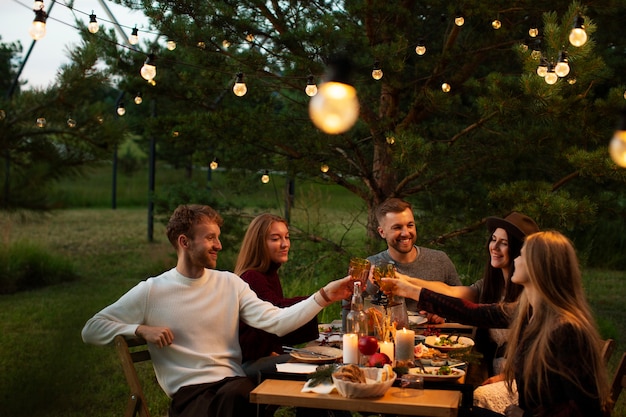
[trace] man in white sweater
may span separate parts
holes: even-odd
[[[210,207],[201,205],[182,205],[175,210],[167,226],[167,236],[177,252],[177,263],[175,268],[141,282],[116,301],[88,320],[82,331],[83,342],[98,345],[110,344],[116,335],[139,336],[147,340],[158,382],[172,400],[169,417],[242,417],[256,415],[256,407],[249,403],[249,394],[255,383],[246,377],[241,365],[241,350],[238,341],[238,324],[240,320],[250,325],[281,336],[305,324],[332,302],[344,299],[352,295],[350,276],[329,283],[307,299],[290,307],[282,309],[259,299],[244,280],[229,272],[215,270],[218,252],[222,249],[219,237],[223,221],[220,215]]]

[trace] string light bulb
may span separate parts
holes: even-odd
[[[621,167],[626,168],[626,111],[622,111],[622,113],[616,130],[613,136],[609,145],[609,153],[612,159],[617,165]]]
[[[496,30],[500,29],[502,25],[501,21],[498,19],[496,19],[492,21],[492,28]]]
[[[123,102],[120,102],[117,107],[116,111],[118,115],[120,117],[125,115],[126,111],[125,107]]]
[[[346,57],[335,57],[329,61],[325,77],[325,81],[318,87],[318,94],[313,97],[309,103],[309,116],[316,127],[328,134],[338,134],[343,133],[350,129],[356,122],[359,116],[359,104],[355,88],[351,85],[349,80],[352,67],[351,62]]]
[[[238,73],[236,76],[236,80],[233,87],[233,91],[236,96],[240,97],[244,96],[247,92],[247,87],[244,81],[243,80],[243,73]]]
[[[451,91],[451,85],[449,83],[445,82],[444,81],[441,85],[441,88],[444,93],[447,93]]]
[[[153,80],[156,76],[156,58],[154,54],[149,54],[140,71],[141,77],[148,81]]]
[[[209,164],[211,170],[214,170],[218,168],[218,163],[217,158],[215,158],[210,162],[210,166]]]
[[[463,26],[465,22],[464,18],[461,13],[457,13],[455,18],[454,20],[455,24],[459,27]]]
[[[424,40],[419,40],[417,45],[415,49],[416,54],[420,56],[423,56],[426,52],[426,48]]]
[[[139,105],[141,104],[143,100],[142,98],[142,94],[141,92],[137,92],[134,99],[134,103],[137,105]]]
[[[224,39],[222,42],[222,46],[224,49],[228,49],[229,48],[231,44],[228,40]]]
[[[584,45],[587,41],[588,37],[585,28],[584,23],[584,19],[580,14],[575,18],[573,27],[569,35],[569,41],[573,46],[578,47]]]
[[[544,77],[545,82],[550,85],[552,85],[556,83],[558,79],[558,77],[555,72],[553,64],[549,64],[546,74]]]
[[[570,70],[570,67],[568,61],[568,56],[566,51],[561,51],[559,54],[558,61],[554,69],[557,76],[561,77],[565,77],[569,74]]]
[[[29,33],[33,40],[38,41],[45,37],[46,33],[46,24],[47,14],[44,10],[38,9],[40,10],[35,10],[35,17],[30,28]]]
[[[136,45],[139,41],[138,32],[138,28],[136,27],[135,26],[132,30],[131,35],[128,39],[128,41],[130,45]]]
[[[37,117],[36,123],[37,127],[42,128],[46,127],[47,121],[44,117],[39,117],[38,119]]]
[[[305,88],[305,93],[310,97],[312,97],[316,95],[318,91],[316,84],[315,84],[313,75],[309,75],[307,78],[307,84]]]
[[[326,163],[322,163],[320,167],[320,171],[323,173],[327,173],[329,171],[329,167]]]
[[[33,6],[33,11],[42,10],[44,9],[44,2],[40,0],[35,0]]]
[[[97,33],[99,29],[99,25],[97,21],[96,16],[93,12],[89,15],[90,20],[88,24],[88,28],[89,32],[93,34]]]
[[[269,173],[266,169],[265,171],[261,178],[262,183],[266,184],[269,183],[270,179]]]
[[[67,126],[71,128],[75,128],[77,123],[76,120],[70,117],[69,117],[66,123],[67,123]]]
[[[537,37],[539,33],[539,29],[537,27],[533,26],[530,29],[529,27],[528,33],[531,38],[535,38]]]
[[[372,72],[372,78],[375,80],[380,80],[383,76],[383,71],[381,70],[379,61],[376,61],[374,64]]]
[[[545,77],[547,73],[548,69],[548,65],[549,65],[546,59],[542,57],[540,62],[536,70],[537,75],[541,77]]]
[[[168,40],[166,43],[166,48],[170,51],[172,51],[176,49],[177,45],[175,41],[173,40]]]

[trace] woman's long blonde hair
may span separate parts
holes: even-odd
[[[529,349],[524,354],[522,374],[524,381],[536,381],[536,390],[531,391],[528,383],[518,389],[523,391],[525,397],[538,404],[548,400],[545,395],[561,388],[548,386],[547,372],[557,373],[590,396],[598,395],[603,408],[607,409],[610,399],[610,391],[605,363],[601,355],[602,342],[584,292],[578,260],[573,246],[567,237],[556,231],[546,231],[533,234],[526,238],[522,255],[524,260],[529,281],[535,286],[540,303],[531,308],[525,290],[520,297],[518,311],[511,326],[510,338],[506,353],[507,359],[504,371],[509,389],[515,376],[515,353],[521,343]],[[557,327],[567,323],[578,330],[578,340],[562,342],[573,343],[578,346],[589,346],[590,355],[581,355],[580,361],[572,366],[566,366],[554,360],[555,357],[549,346],[551,334]],[[582,383],[580,376],[594,374],[596,383],[592,387]],[[532,339],[531,343],[524,342]]]
[[[283,218],[269,213],[263,213],[254,218],[251,222],[247,230],[243,239],[234,270],[235,274],[240,275],[246,271],[253,270],[261,272],[265,272],[269,269],[271,261],[270,255],[267,248],[266,239],[272,224],[276,222],[282,222],[288,227],[287,221]]]

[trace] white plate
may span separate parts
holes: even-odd
[[[423,375],[425,381],[454,381],[465,375],[465,371],[457,368],[452,368],[452,373],[449,375],[435,375],[436,371],[438,371],[439,367],[427,366],[423,368],[427,371],[425,374],[421,372],[421,368],[410,368],[409,371],[410,374],[414,374]]]
[[[457,340],[458,342],[457,344],[450,346],[444,346],[436,344],[438,339],[442,337],[447,337],[448,335],[443,334],[439,336],[427,336],[425,342],[427,346],[434,348],[442,352],[447,352],[461,349],[465,349],[470,348],[474,345],[474,341],[470,338],[461,336],[457,338],[457,336],[452,336],[453,340]]]
[[[343,350],[327,346],[308,346],[303,349],[309,351],[319,353],[326,356],[318,356],[314,354],[303,352],[296,351],[290,352],[290,356],[297,360],[301,362],[310,363],[330,363],[335,362],[343,356]]]

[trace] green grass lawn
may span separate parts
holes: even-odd
[[[34,291],[0,296],[0,416],[21,417],[104,417],[121,415],[126,403],[127,388],[113,348],[89,346],[82,343],[80,331],[87,319],[146,277],[158,274],[174,265],[175,255],[164,234],[164,225],[155,221],[154,242],[147,242],[147,208],[127,208],[126,197],[120,196],[118,210],[110,210],[110,189],[102,188],[87,200],[99,199],[98,208],[65,209],[43,215],[30,215],[25,222],[18,216],[0,215],[0,229],[3,244],[25,239],[72,259],[80,276],[79,280]],[[285,265],[281,274],[285,290],[290,295],[311,293],[328,281],[344,274],[350,254],[367,255],[363,251],[365,211],[359,201],[334,187],[324,187],[298,183],[293,221],[307,234],[323,234],[343,243],[348,250],[344,253],[329,253],[322,243],[310,244],[297,239],[292,242],[291,261]],[[626,272],[591,270],[584,273],[586,288],[604,337],[617,339],[617,349],[609,365],[611,374],[626,347],[622,336],[626,331],[626,311],[622,308],[626,293]],[[153,416],[164,416],[168,402],[156,384],[151,369],[145,366],[142,371]],[[281,211],[282,205],[280,179],[275,179],[276,184],[258,190],[254,198],[264,210]],[[231,270],[237,248],[229,248],[218,262],[218,268]],[[340,316],[336,305],[322,312],[321,321],[329,321]],[[626,395],[622,396],[614,416],[626,416]],[[460,274],[472,276],[476,273],[457,265]],[[246,196],[231,196],[245,201]]]

